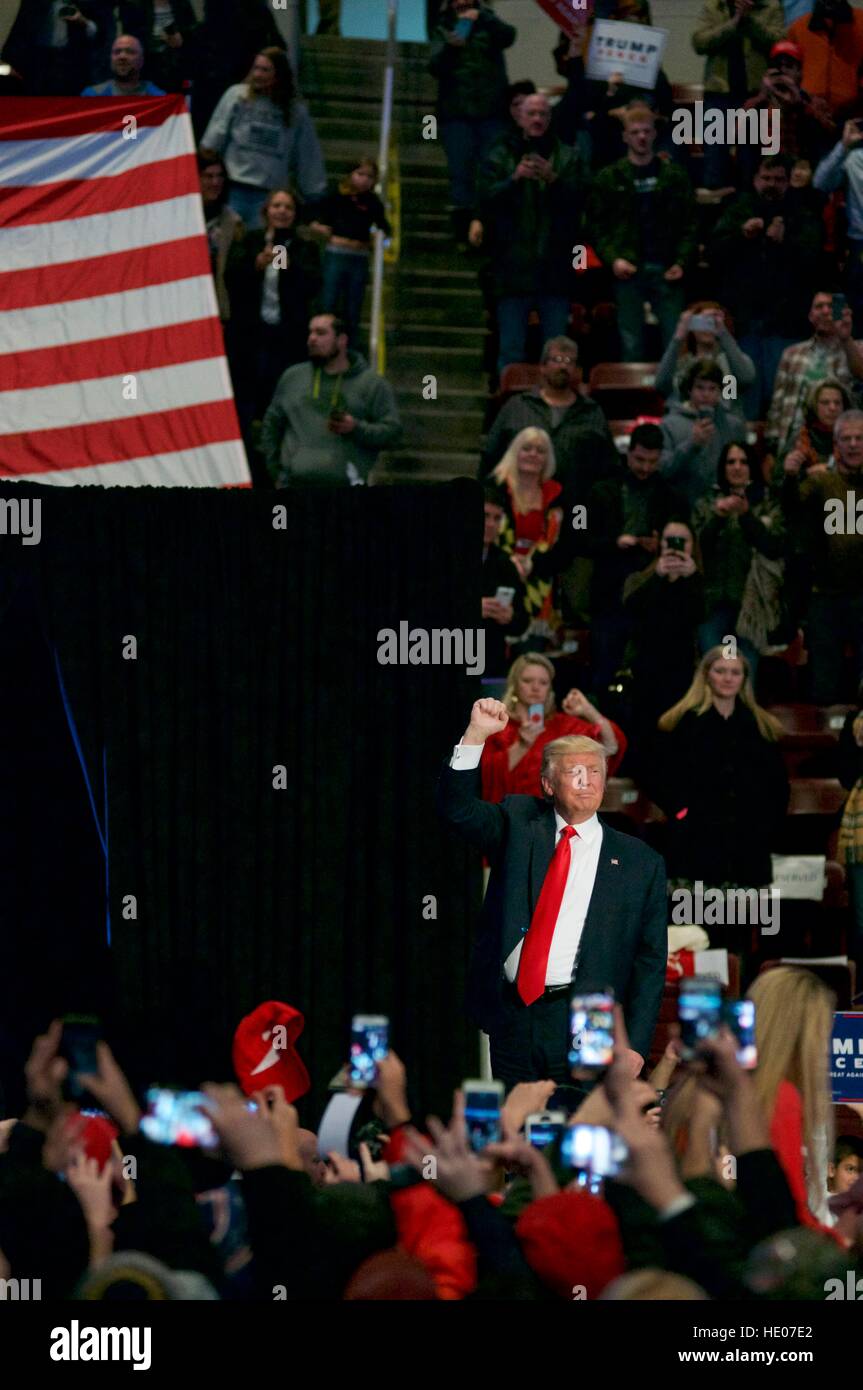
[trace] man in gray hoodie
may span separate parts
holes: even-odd
[[[721,367],[710,359],[693,362],[680,384],[682,403],[672,407],[661,423],[664,442],[660,466],[661,472],[676,492],[685,497],[691,509],[703,497],[709,494],[715,482],[719,457],[726,444],[746,442],[746,422],[725,408],[721,398],[724,378]]]
[[[380,450],[394,446],[401,434],[401,424],[392,387],[375,373],[357,352],[348,349],[344,323],[333,313],[314,315],[310,321],[308,343],[310,361],[290,367],[282,374],[262,424],[260,444],[268,469],[278,488],[296,483],[365,484]]]

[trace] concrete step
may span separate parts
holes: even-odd
[[[378,483],[413,482],[421,481],[431,483],[447,481],[457,477],[476,478],[477,460],[475,454],[455,451],[437,452],[418,450],[401,450],[382,455],[376,467],[374,481]]]
[[[393,349],[413,346],[424,347],[430,352],[445,348],[456,350],[473,350],[480,358],[485,334],[484,323],[452,324],[437,324],[421,321],[409,315],[395,317],[390,339]]]
[[[392,385],[421,392],[424,377],[430,375],[436,376],[439,394],[454,388],[478,391],[483,383],[481,354],[476,347],[430,347],[426,345],[400,345],[393,347],[387,358],[387,376]]]
[[[478,457],[482,434],[482,412],[470,413],[446,410],[439,401],[426,403],[431,408],[426,411],[408,411],[401,413],[405,440],[410,442],[410,448],[437,452],[447,448],[448,443],[456,443],[459,449],[465,452],[474,449]]]
[[[409,413],[420,409],[441,407],[462,414],[484,414],[487,404],[487,395],[480,390],[472,390],[468,388],[455,388],[439,391],[438,400],[434,402],[424,402],[419,387],[409,387],[399,386],[394,389],[400,411]]]

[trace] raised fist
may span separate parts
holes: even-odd
[[[470,726],[473,731],[486,737],[499,732],[505,728],[509,720],[509,716],[505,706],[501,701],[491,698],[482,698],[474,703],[471,713]]]

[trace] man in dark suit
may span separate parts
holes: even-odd
[[[650,1048],[664,986],[667,951],[666,875],[662,858],[638,840],[604,825],[596,816],[605,791],[606,755],[600,744],[584,737],[556,739],[543,750],[542,785],[545,798],[511,795],[498,805],[479,800],[479,765],[485,740],[508,723],[506,707],[495,699],[480,699],[473,705],[470,722],[438,784],[438,802],[442,816],[490,859],[491,869],[480,934],[475,945],[468,986],[468,1012],[490,1036],[492,1073],[509,1087],[519,1081],[551,1079],[560,1084],[571,1081],[568,1061],[569,997],[610,988],[622,1005],[632,1050],[630,1057],[634,1073],[639,1071]]]

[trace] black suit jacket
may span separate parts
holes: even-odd
[[[498,805],[480,800],[480,771],[455,770],[446,766],[438,783],[438,808],[445,820],[489,858],[491,874],[483,908],[481,929],[474,948],[468,983],[468,1012],[486,1032],[493,1032],[501,1020],[505,961],[529,926],[555,846],[555,817],[553,805],[539,797],[511,794]],[[598,868],[577,958],[572,992],[584,992],[612,987],[623,1008],[632,1047],[646,1058],[656,1025],[665,980],[668,912],[665,866],[661,856],[640,841],[604,825]]]

